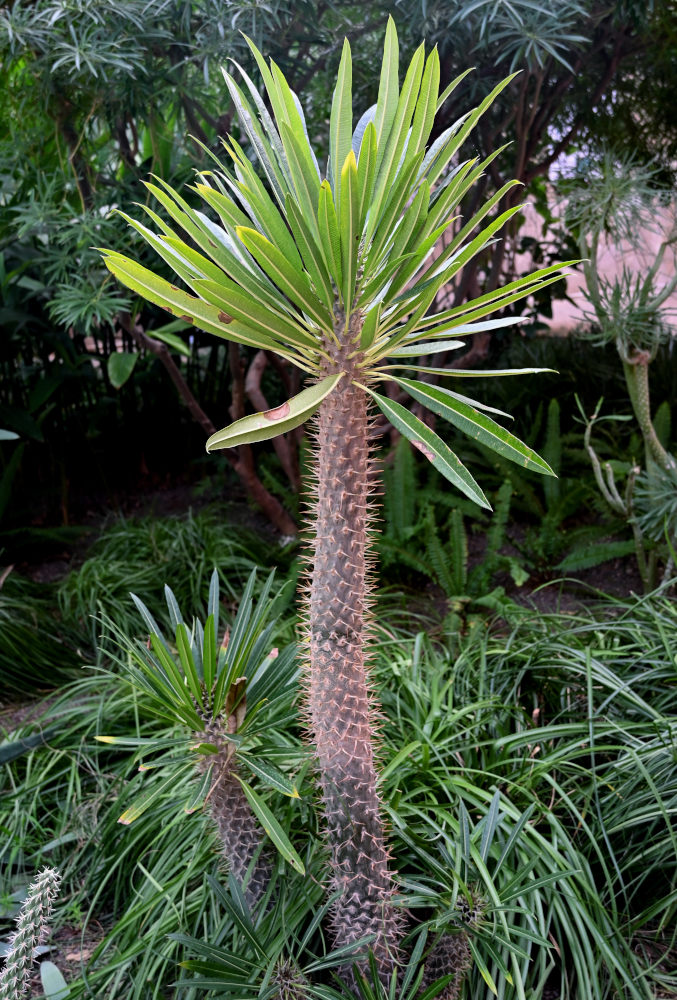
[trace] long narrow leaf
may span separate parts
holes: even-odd
[[[250,770],[257,777],[271,788],[291,798],[299,798],[299,792],[295,785],[286,776],[283,772],[266,761],[256,759],[241,752],[238,756],[238,760],[244,763]]]
[[[352,145],[352,69],[350,45],[347,38],[344,41],[341,59],[333,94],[330,121],[329,137],[330,157],[334,182],[334,197],[338,201],[339,197],[342,169]]]
[[[381,410],[395,427],[425,456],[438,471],[470,499],[480,506],[490,510],[491,506],[481,489],[463,464],[439,436],[403,406],[395,401],[380,395],[367,387],[362,387],[372,396]]]
[[[304,390],[280,406],[270,410],[246,416],[211,436],[207,442],[207,451],[265,440],[293,429],[307,420],[318,408],[325,397],[331,393],[342,377],[343,372],[327,377],[320,382]]]
[[[377,171],[383,158],[397,110],[399,87],[398,73],[399,69],[399,48],[396,28],[393,18],[389,16],[386,28],[383,57],[381,69],[377,102],[374,119],[378,151],[377,158]]]
[[[332,327],[332,320],[326,309],[313,291],[304,272],[297,269],[285,258],[284,254],[260,233],[253,229],[239,226],[237,232],[238,237],[268,275],[288,298],[302,309],[324,330]]]
[[[423,404],[480,443],[506,458],[526,468],[548,475],[555,475],[550,466],[531,449],[512,434],[494,421],[460,399],[448,389],[408,379],[393,376],[393,381],[400,385],[415,399]]]
[[[269,837],[276,848],[286,861],[303,876],[305,873],[305,868],[301,859],[289,840],[281,826],[269,808],[253,789],[243,779],[238,776],[239,780],[249,804]]]
[[[359,221],[359,208],[357,184],[357,166],[354,153],[351,148],[340,172],[340,191],[339,210],[341,241],[342,285],[342,297],[346,314],[351,312],[357,267],[357,259],[360,236]]]
[[[274,339],[250,331],[223,310],[189,294],[156,275],[148,269],[121,254],[104,251],[104,262],[107,268],[125,285],[143,297],[190,324],[195,324],[205,331],[235,342],[265,350],[275,350],[291,359],[295,356],[292,351],[279,346]]]

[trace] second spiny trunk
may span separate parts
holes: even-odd
[[[195,735],[200,742],[215,744],[217,752],[199,760],[197,769],[202,773],[212,765],[212,780],[207,802],[211,816],[216,824],[223,852],[231,872],[244,891],[245,900],[251,910],[255,910],[267,889],[271,874],[270,860],[262,846],[263,834],[260,826],[250,807],[238,778],[233,743],[228,738],[236,729],[233,715],[216,719],[205,719],[205,730]]]
[[[370,503],[374,472],[369,450],[367,394],[350,381],[351,371],[339,356],[334,370],[349,369],[335,391],[322,404],[316,422],[315,489],[316,504],[308,608],[309,639],[308,710],[317,759],[331,855],[332,890],[339,893],[332,917],[336,946],[343,946],[372,935],[368,947],[373,951],[382,980],[395,968],[401,921],[393,903],[394,883],[388,860],[374,755],[374,707],[367,676],[370,581],[368,564]]]

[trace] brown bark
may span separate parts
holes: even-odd
[[[252,451],[248,445],[235,449],[224,449],[223,454],[242,482],[249,496],[260,508],[273,525],[286,537],[294,537],[297,533],[296,524],[279,501],[264,486],[257,474]],[[133,323],[129,314],[119,314],[120,325],[133,339],[140,349],[147,350],[156,356],[163,365],[183,401],[196,421],[202,428],[208,437],[217,429],[194,396],[166,345],[145,333],[140,325]]]
[[[261,388],[261,379],[268,362],[268,357],[265,351],[261,350],[256,354],[247,371],[244,383],[244,390],[253,408],[258,411],[270,410],[269,404]],[[300,489],[300,477],[296,452],[291,448],[287,435],[281,434],[274,438],[272,442],[279,460],[293,490],[298,493]]]

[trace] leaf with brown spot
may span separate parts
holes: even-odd
[[[277,407],[263,412],[263,416],[270,421],[274,421],[282,419],[289,415],[290,411],[290,407],[289,402],[286,402]]]
[[[361,387],[372,396],[381,410],[396,429],[412,442],[416,448],[428,458],[433,466],[464,494],[480,506],[491,511],[491,506],[483,492],[466,467],[437,434],[417,417],[399,403],[375,392],[366,386]]]
[[[341,372],[330,376],[307,388],[277,408],[246,416],[213,435],[207,440],[207,451],[228,447],[235,447],[241,444],[249,444],[270,438],[298,427],[308,419],[319,407],[322,402],[334,389],[345,373]]]

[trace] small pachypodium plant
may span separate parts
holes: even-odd
[[[428,987],[443,977],[453,974],[453,978],[439,994],[440,1000],[459,1000],[466,977],[472,966],[472,956],[470,944],[470,937],[474,930],[481,924],[486,906],[480,894],[468,890],[468,898],[459,895],[456,907],[456,916],[459,926],[452,932],[446,931],[433,946],[425,961],[422,985]]]
[[[677,459],[661,442],[652,413],[649,372],[660,347],[676,335],[670,300],[677,290],[677,213],[673,194],[657,189],[654,169],[607,148],[592,169],[587,161],[585,175],[561,182],[562,192],[567,197],[565,216],[579,243],[585,284],[584,294],[591,308],[585,311],[585,320],[593,325],[580,334],[598,345],[614,344],[621,360],[628,397],[644,446],[644,473],[638,463],[630,469],[622,496],[611,463],[601,463],[591,441],[593,425],[600,417],[601,401],[592,415],[583,414],[586,426],[585,446],[591,461],[597,485],[608,506],[632,526],[638,566],[646,591],[656,587],[657,550],[645,551],[645,536],[655,543],[667,540],[672,546],[677,538]],[[610,251],[618,260],[623,253],[623,264],[610,276],[604,273],[603,261]],[[666,565],[666,580],[674,568],[671,557]]]
[[[305,621],[307,716],[316,755],[330,845],[335,943],[341,948],[368,936],[381,977],[388,979],[397,961],[401,932],[379,798],[374,754],[375,714],[368,680],[370,499],[376,480],[367,434],[374,405],[452,483],[481,506],[489,506],[480,486],[444,441],[419,418],[377,389],[389,382],[488,447],[530,469],[549,475],[548,465],[465,395],[402,375],[402,370],[441,378],[493,373],[431,368],[417,360],[464,346],[452,337],[520,322],[514,317],[486,320],[489,313],[510,306],[561,277],[553,266],[437,314],[428,314],[437,294],[471,258],[488,250],[502,226],[521,209],[517,205],[480,227],[512,184],[501,189],[462,225],[456,209],[499,150],[483,162],[459,159],[463,142],[507,81],[427,147],[437,111],[464,77],[459,77],[441,92],[438,51],[416,50],[400,87],[397,37],[393,19],[388,22],[377,102],[353,126],[351,51],[345,41],[332,102],[327,169],[322,173],[308,136],[301,104],[279,69],[250,45],[265,85],[267,103],[243,69],[239,70],[247,95],[228,71],[224,78],[240,120],[240,141],[232,137],[224,144],[229,163],[200,173],[194,189],[207,211],[197,210],[162,180],[147,186],[183,234],[179,235],[152,209],[144,208],[157,229],[128,220],[173,270],[188,292],[117,252],[104,250],[106,266],[130,289],[185,321],[232,342],[272,352],[309,375],[309,386],[277,408],[243,418],[209,438],[208,450],[260,441],[291,430],[314,415],[315,462],[310,490],[312,525]],[[262,175],[257,174],[241,141],[257,156]]]
[[[53,906],[59,891],[60,875],[56,869],[45,868],[36,878],[29,888],[28,893],[17,919],[17,928],[9,942],[9,951],[5,958],[5,965],[0,974],[0,1000],[17,1000],[26,993],[35,950],[45,939],[47,934]]]
[[[272,582],[271,573],[255,605],[252,596],[257,572],[251,574],[231,629],[219,644],[219,580],[215,569],[210,586],[208,615],[204,623],[196,620],[189,629],[185,622],[170,587],[165,588],[168,611],[175,632],[172,643],[168,642],[146,606],[132,594],[149,632],[148,647],[119,636],[120,643],[129,655],[125,666],[133,682],[144,692],[157,716],[186,728],[191,734],[180,740],[131,740],[144,758],[154,753],[153,767],[163,763],[170,777],[122,813],[119,821],[126,825],[138,818],[169,785],[175,785],[180,771],[196,768],[200,776],[185,812],[191,812],[205,804],[217,827],[223,853],[252,910],[265,894],[270,878],[270,859],[264,848],[263,828],[272,824],[266,805],[241,776],[241,767],[288,796],[299,797],[296,788],[283,772],[266,760],[279,708],[286,714],[295,691],[295,646],[290,646],[280,654],[270,647],[275,626],[275,602],[269,599]],[[284,835],[275,842],[289,862],[302,871],[303,865]],[[123,744],[130,742],[118,737],[98,736],[100,742]],[[162,747],[167,751],[165,758],[155,756]]]

